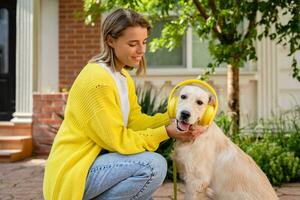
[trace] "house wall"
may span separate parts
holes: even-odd
[[[59,0],[59,89],[69,89],[78,74],[81,70],[86,64],[88,60],[100,52],[100,23],[95,23],[94,27],[84,25],[83,10],[83,1],[73,0]]]
[[[40,24],[39,22],[40,40],[39,47],[40,57],[38,67],[38,85],[36,90],[39,92],[46,93],[53,92],[57,92],[59,87],[59,47],[58,26],[59,22],[58,9],[58,0],[42,0],[40,4]]]
[[[276,60],[278,67],[277,83],[278,87],[278,105],[279,109],[284,110],[291,108],[294,105],[300,105],[300,82],[293,78],[292,77],[292,71],[291,67],[292,61],[291,57],[288,57],[288,51],[287,47],[277,46],[276,50],[277,50],[278,54],[277,55]],[[300,52],[299,52],[295,55],[298,62],[298,66],[299,66],[300,60]]]

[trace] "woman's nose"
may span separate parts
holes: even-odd
[[[137,53],[138,52],[140,54],[145,54],[146,49],[146,45],[144,44],[140,44],[142,45],[138,45]]]

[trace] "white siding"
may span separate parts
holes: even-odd
[[[59,24],[58,16],[58,0],[41,0],[41,9],[40,32],[40,60],[39,67],[38,88],[38,92],[58,92],[59,72],[59,50],[58,46],[59,36],[58,37],[59,32],[58,28]]]

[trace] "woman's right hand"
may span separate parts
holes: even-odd
[[[194,136],[189,131],[183,132],[178,131],[177,128],[176,122],[172,122],[170,125],[166,126],[166,130],[169,137],[172,138],[177,139],[175,140],[180,140],[182,142],[189,142],[194,140]]]
[[[173,121],[170,125],[166,126],[167,134],[168,132],[169,137],[173,138],[182,142],[188,142],[193,141],[198,137],[204,132],[207,130],[207,126],[203,126],[195,125],[190,126],[189,130],[185,132],[182,132],[177,130],[177,126],[175,121]]]

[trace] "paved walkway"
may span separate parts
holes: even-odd
[[[0,163],[0,200],[43,200],[42,191],[42,186],[44,167],[45,163],[45,159],[41,158],[32,158],[20,162],[12,163]],[[290,184],[285,184],[280,188],[275,188],[281,200],[300,200],[300,183],[294,183]],[[154,200],[171,200],[173,194],[172,183],[167,182],[155,192],[154,196]],[[179,184],[178,195],[178,200],[182,200],[184,193],[183,184]]]

